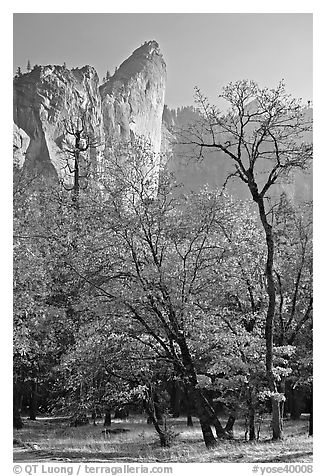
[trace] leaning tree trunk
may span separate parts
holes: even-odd
[[[213,448],[217,446],[217,442],[214,436],[209,422],[200,419],[200,423],[205,444],[205,446],[209,449]]]
[[[200,422],[204,441],[207,448],[211,448],[217,445],[217,441],[214,436],[211,429],[211,424],[215,427],[217,438],[223,438],[228,437],[220,422],[214,409],[201,390],[198,385],[197,377],[193,362],[184,336],[180,336],[178,340],[178,344],[181,352],[182,360],[185,371],[186,386],[189,398],[192,403]]]
[[[157,415],[157,405],[155,404],[152,390],[149,386],[149,389],[147,393],[147,397],[143,400],[144,407],[148,416],[147,423],[152,423],[155,429],[159,436],[161,447],[166,447],[170,446],[170,442],[167,434],[163,427],[163,420],[161,414]]]
[[[233,413],[229,415],[227,422],[223,430],[231,436],[233,436],[233,430],[234,424],[236,420],[236,418],[235,413]]]

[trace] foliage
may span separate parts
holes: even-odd
[[[68,413],[92,411],[95,407],[112,408],[128,404],[149,409],[149,415],[167,411],[168,401],[165,397],[168,380],[177,379],[192,390],[192,399],[197,399],[209,418],[217,418],[210,401],[210,395],[230,412],[266,411],[266,397],[271,395],[265,370],[265,316],[268,303],[266,292],[264,235],[250,204],[230,197],[222,190],[210,191],[204,188],[198,193],[183,194],[171,175],[158,167],[159,159],[141,137],[130,143],[112,144],[85,190],[79,189],[77,208],[76,199],[68,190],[48,186],[36,189],[18,189],[15,201],[15,379],[23,385],[30,379],[40,379],[46,388],[48,407]],[[310,321],[311,271],[311,244],[306,215],[300,216],[283,199],[275,213],[276,273],[278,280],[277,296],[280,313],[276,328],[278,338],[274,347],[273,376],[275,382],[280,382],[298,370],[296,366],[310,344],[302,332]],[[175,434],[162,423],[156,428],[162,441],[169,445]],[[272,393],[276,400],[283,400],[282,391]],[[290,322],[286,333],[282,331],[281,322]],[[306,364],[308,382],[310,366]]]
[[[228,108],[227,113],[222,113],[216,106],[212,106],[197,87],[196,98],[201,117],[180,134],[180,143],[191,145],[197,158],[203,158],[203,151],[208,150],[222,153],[234,169],[227,177],[224,186],[228,183],[229,179],[236,178],[246,185],[253,203],[257,208],[261,225],[264,231],[266,251],[265,263],[266,293],[268,304],[265,314],[265,352],[266,374],[271,397],[273,439],[282,439],[282,424],[280,399],[272,397],[278,395],[277,385],[279,379],[274,350],[274,324],[276,312],[276,285],[274,276],[275,268],[275,245],[273,215],[274,204],[270,195],[275,189],[275,185],[291,180],[295,171],[308,171],[311,165],[312,153],[312,146],[309,140],[312,124],[300,102],[288,95],[282,82],[274,89],[261,88],[253,81],[242,80],[226,85],[219,97],[227,102]],[[296,307],[298,288],[296,285],[292,308]],[[283,317],[280,312],[281,322]]]

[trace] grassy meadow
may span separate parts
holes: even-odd
[[[194,417],[194,427],[187,427],[185,417],[168,420],[168,425],[171,425],[176,436],[170,448],[161,448],[154,427],[147,424],[144,416],[132,416],[126,420],[113,420],[111,429],[119,428],[130,430],[123,433],[106,435],[102,433],[104,423],[98,420],[97,425],[90,424],[79,428],[70,427],[68,420],[51,418],[40,418],[35,421],[24,419],[24,427],[20,430],[14,430],[14,461],[24,462],[28,461],[39,462],[61,461],[66,462],[132,462],[136,463],[169,462],[177,463],[244,462],[255,462],[259,463],[276,462],[312,462],[312,437],[308,437],[308,416],[303,415],[299,421],[284,420],[284,441],[273,442],[270,439],[270,430],[268,421],[262,424],[259,441],[255,442],[245,441],[245,429],[244,424],[241,420],[236,422],[234,430],[234,440],[221,441],[216,449],[208,451],[205,447],[198,420]]]

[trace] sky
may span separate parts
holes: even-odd
[[[115,13],[15,13],[13,23],[13,65],[15,73],[19,65],[25,72],[28,59],[33,64],[66,64],[68,68],[90,65],[95,67],[101,79],[108,69],[111,73],[145,41],[155,39],[159,44],[167,65],[168,76],[165,103],[172,108],[193,104],[194,87],[198,86],[213,103],[225,84],[240,79],[254,79],[260,86],[275,87],[280,80],[284,78],[287,91],[305,102],[312,99],[312,14],[308,13]]]

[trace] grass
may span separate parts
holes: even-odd
[[[194,427],[190,428],[186,426],[185,418],[171,419],[168,424],[173,425],[175,432],[179,434],[170,448],[160,448],[157,435],[152,425],[147,425],[144,417],[136,416],[125,421],[115,420],[112,424],[112,428],[125,428],[131,430],[125,433],[106,436],[102,434],[103,428],[102,424],[73,428],[69,427],[68,422],[61,419],[41,418],[34,422],[25,419],[23,429],[14,431],[14,461],[33,461],[37,462],[54,461],[105,462],[132,462],[136,463],[165,462],[183,463],[204,462],[253,462],[257,463],[278,462],[288,463],[293,462],[312,462],[312,438],[308,436],[308,421],[304,418],[298,421],[284,421],[284,428],[285,437],[282,441],[274,442],[270,441],[270,431],[269,424],[265,423],[262,427],[260,441],[256,442],[244,442],[244,424],[240,421],[235,426],[235,439],[228,441],[220,441],[216,449],[208,451],[203,442],[199,422],[194,418]]]

